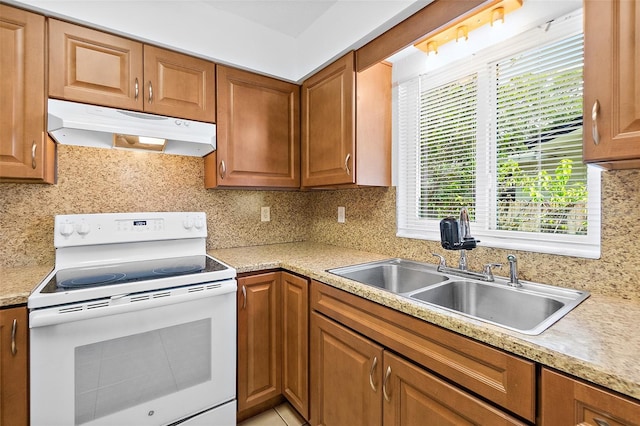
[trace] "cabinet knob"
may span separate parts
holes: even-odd
[[[593,105],[592,110],[592,132],[593,140],[595,145],[598,145],[600,141],[600,138],[598,130],[598,121],[600,109],[600,105],[599,100],[596,99],[596,100]]]
[[[223,178],[224,180],[226,173],[226,167],[224,161],[225,160],[222,160],[219,165],[219,174],[222,180]]]
[[[391,373],[391,368],[392,367],[388,366],[385,376],[383,384],[383,393],[384,397],[387,402],[390,402],[390,397],[387,390],[387,386]]]
[[[32,169],[36,169],[36,157],[37,145],[35,141],[36,140],[32,141],[31,158],[32,162],[31,163]]]
[[[11,354],[15,356],[17,352],[16,339],[17,323],[17,319],[13,319],[12,327],[11,332]]]
[[[345,161],[345,169],[348,176],[349,174],[350,176],[351,172],[349,168],[349,160],[351,156],[351,155],[349,152],[346,156]]]
[[[246,286],[243,285],[242,287],[243,303],[243,309],[246,309],[247,303],[247,299]]]
[[[376,386],[375,386],[373,378],[373,375],[375,371],[378,361],[377,357],[374,356],[374,357],[370,370],[369,380],[370,384],[371,387],[374,392],[377,392]]]

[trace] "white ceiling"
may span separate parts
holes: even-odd
[[[100,28],[223,63],[298,82],[351,49],[358,48],[431,2],[433,0],[158,0],[9,0],[9,2],[53,16]]]

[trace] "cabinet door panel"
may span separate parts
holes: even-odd
[[[145,78],[144,95],[144,111],[153,113],[207,122],[215,122],[215,66],[212,62],[152,46],[144,45],[144,74]]]
[[[303,85],[302,106],[303,121],[302,140],[302,186],[316,186],[355,183],[355,73],[354,54],[351,52],[305,81]]]
[[[422,369],[386,351],[384,357],[385,386],[383,391],[386,395],[384,403],[384,426],[461,425],[523,425],[525,424],[513,418],[442,380]]]
[[[27,341],[28,335],[27,310],[25,306],[0,310],[0,425],[24,426],[28,425],[28,345]]]
[[[142,110],[143,60],[141,43],[50,18],[49,23],[49,96],[57,98],[124,109]]]
[[[372,426],[381,425],[382,420],[381,397],[381,379],[382,347],[358,335],[336,323],[316,313],[311,313],[311,363],[312,385],[311,424],[315,425],[338,426],[346,425],[355,426]],[[372,382],[376,390],[371,387]]]
[[[268,273],[239,278],[238,283],[238,411],[245,410],[268,400],[281,394],[281,335],[279,307],[279,273]]]
[[[218,163],[215,168],[206,168],[204,173],[211,174],[219,173],[218,186],[289,187],[295,188],[300,186],[300,171],[299,149],[300,143],[299,86],[282,81],[248,72],[222,66],[217,66],[217,100],[218,110],[217,123],[218,147],[217,151]]]
[[[637,1],[617,0],[606,1],[586,0],[585,5],[584,125],[584,162],[596,162],[609,169],[640,167],[640,35],[640,5]],[[596,119],[592,119],[595,103],[599,104]],[[595,144],[594,137],[600,138],[599,143]]]
[[[309,419],[309,342],[308,283],[307,279],[291,274],[283,272],[281,277],[282,285],[283,354],[282,385],[284,395],[292,405],[305,419]]]
[[[627,398],[621,397],[586,383],[547,369],[543,368],[541,378],[541,426],[572,426],[577,425],[606,426],[640,426],[640,403]]]
[[[0,56],[0,177],[16,180],[41,181],[52,183],[54,179],[52,166],[56,147],[50,146],[45,135],[45,17],[4,5],[0,5],[0,44],[2,52]]]

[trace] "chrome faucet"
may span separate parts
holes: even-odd
[[[517,267],[517,259],[515,255],[510,253],[507,257],[510,267],[510,278],[508,284],[509,286],[516,287],[520,287],[523,286],[519,283]]]

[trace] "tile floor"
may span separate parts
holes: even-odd
[[[302,417],[287,403],[283,403],[283,404],[248,419],[239,424],[238,426],[303,426],[308,425]]]

